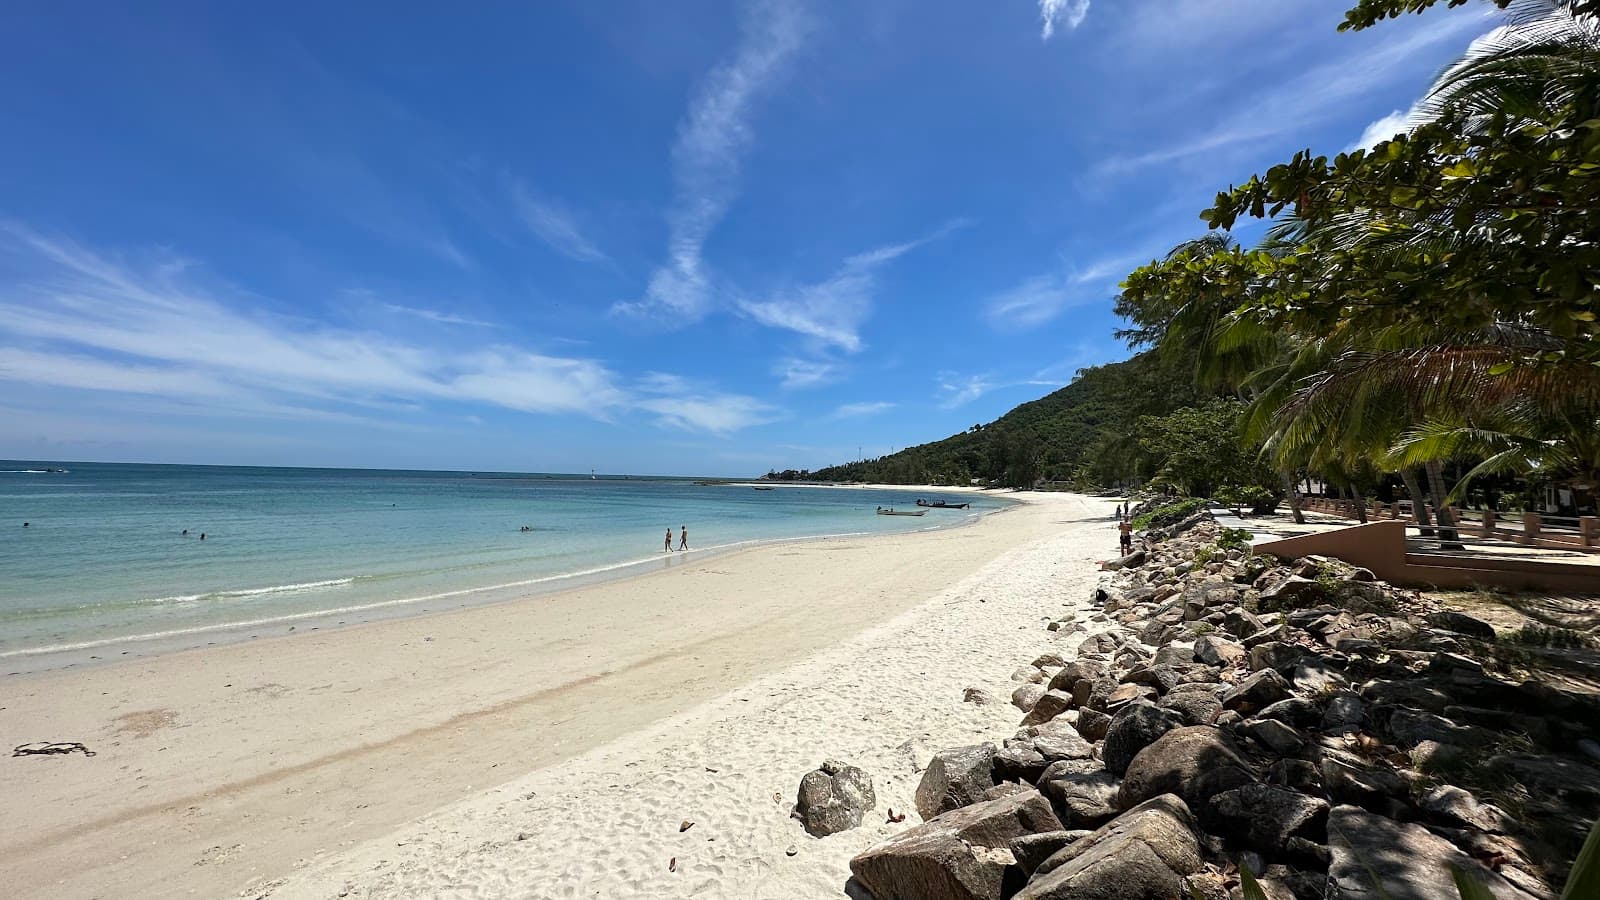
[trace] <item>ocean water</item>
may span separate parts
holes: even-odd
[[[1008,503],[996,497],[961,495],[972,511],[931,510],[924,518],[877,516],[877,505],[912,508],[916,497],[939,495],[916,489],[874,491],[781,487],[771,491],[679,479],[411,471],[337,470],[0,461],[0,659],[114,644],[137,638],[221,632],[248,624],[278,624],[338,612],[400,614],[433,606],[486,602],[671,564],[683,555],[663,553],[664,530],[688,525],[691,550],[701,554],[760,542],[832,535],[895,532],[956,525]]]

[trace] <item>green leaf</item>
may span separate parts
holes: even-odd
[[[1241,890],[1245,900],[1269,900],[1265,892],[1261,887],[1249,867],[1241,864],[1238,869],[1241,879]]]
[[[1511,362],[1503,362],[1492,365],[1487,372],[1492,376],[1497,376],[1505,374],[1511,371],[1515,368],[1515,363]]]
[[[1574,863],[1567,883],[1561,895],[1561,900],[1580,900],[1600,896],[1600,820],[1597,820]]]
[[[1474,876],[1469,875],[1459,867],[1450,866],[1451,873],[1461,900],[1495,900],[1494,895],[1481,880]]]

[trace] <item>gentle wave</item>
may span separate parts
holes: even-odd
[[[48,470],[39,470],[28,469],[24,470],[0,470],[0,474],[49,474]]]
[[[190,602],[202,600],[214,600],[237,599],[256,596],[300,591],[347,585],[356,582],[356,577],[347,577],[320,581],[273,586],[261,588],[224,590],[188,595],[181,595],[153,598],[145,598],[134,601],[129,605],[155,605],[179,602]]]
[[[850,532],[789,538],[753,539],[675,553],[673,557],[657,554],[624,562],[491,586],[459,589],[412,597],[387,600],[323,610],[317,610],[235,622],[219,623],[134,635],[0,652],[0,659],[93,649],[118,644],[158,640],[208,633],[252,628],[310,619],[325,618],[476,594],[499,591],[603,574],[667,559],[723,552],[757,546],[834,538],[868,536],[871,532]]]

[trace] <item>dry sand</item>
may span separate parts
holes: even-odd
[[[1052,642],[1042,618],[1083,602],[1113,539],[1109,503],[1068,495],[1034,495],[1026,506],[950,531],[781,545],[686,563],[660,573],[499,605],[0,682],[0,734],[13,740],[84,740],[97,756],[0,758],[0,885],[28,897],[264,896],[285,897],[841,897],[849,856],[905,825],[884,825],[884,808],[910,809],[919,753],[1007,733],[1015,722],[1006,674]],[[817,842],[787,816],[799,777],[826,757],[847,758],[875,775],[880,803],[863,828]],[[990,708],[960,702],[965,686],[989,687],[1002,700]]]

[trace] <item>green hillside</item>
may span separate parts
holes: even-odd
[[[1138,454],[1132,428],[1141,415],[1162,415],[1204,399],[1194,389],[1187,365],[1165,362],[1146,352],[1123,362],[1084,369],[1070,385],[1037,400],[1022,404],[990,424],[880,458],[834,466],[804,475],[817,480],[850,482],[966,484],[975,479],[1007,486],[1027,486],[1040,479],[1105,484],[1117,478],[1150,474],[1137,472]],[[803,473],[782,473],[790,478]]]

